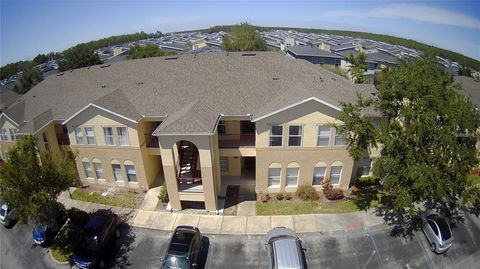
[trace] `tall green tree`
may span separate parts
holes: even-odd
[[[386,71],[378,84],[376,98],[360,98],[356,104],[344,104],[341,119],[345,123],[337,128],[345,138],[350,154],[357,160],[366,151],[376,147],[380,148],[380,156],[374,160],[373,171],[374,175],[379,177],[382,183],[382,199],[386,212],[392,213],[394,222],[403,219],[411,222],[421,206],[431,209],[439,210],[449,217],[467,200],[472,201],[472,196],[478,195],[479,191],[467,190],[467,176],[471,168],[478,165],[478,161],[476,145],[478,141],[476,134],[480,124],[480,115],[473,104],[457,93],[459,85],[454,84],[452,79],[436,62],[434,58],[428,57],[407,62]],[[384,119],[378,123],[360,113],[367,107],[374,108]],[[467,193],[471,197],[464,197]]]
[[[136,45],[130,48],[128,52],[128,58],[131,59],[138,59],[143,58],[156,57],[170,55],[174,55],[177,53],[163,50],[156,45],[152,44],[147,44],[147,45],[143,47]]]
[[[64,51],[63,54],[65,59],[59,62],[59,71],[64,71],[69,69],[73,69],[95,65],[102,63],[99,57],[95,52],[94,54],[94,49],[90,48],[87,44],[80,44],[75,46]]]
[[[65,154],[65,158],[58,160],[53,157],[49,154],[40,154],[36,146],[36,138],[30,135],[23,138],[7,153],[8,159],[0,168],[0,195],[1,199],[12,205],[16,210],[20,220],[32,219],[35,221],[43,223],[50,223],[55,218],[51,214],[53,213],[51,209],[55,208],[58,195],[72,185],[76,176],[75,163]]]
[[[15,91],[20,94],[23,94],[27,92],[37,84],[43,80],[43,76],[38,68],[31,68],[24,70],[17,84],[14,88]]]
[[[361,52],[357,54],[350,53],[347,55],[346,60],[348,62],[352,65],[350,71],[354,79],[354,82],[363,84],[368,83],[368,81],[365,77],[363,73],[367,66],[366,59],[367,61],[367,55],[363,52]]]
[[[222,42],[222,48],[228,51],[266,51],[267,47],[266,43],[258,32],[255,31],[255,27],[246,22],[245,22],[231,28],[230,33],[224,36]]]

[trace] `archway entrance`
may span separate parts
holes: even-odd
[[[180,192],[203,192],[201,172],[200,159],[198,148],[194,144],[190,142],[185,140],[181,140],[176,143],[176,172],[178,187]]]

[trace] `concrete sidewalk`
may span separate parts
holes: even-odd
[[[272,227],[283,226],[293,229],[296,233],[329,232],[334,231],[356,229],[383,224],[383,219],[370,210],[366,212],[362,211],[358,212],[339,214],[321,214],[299,215],[267,216],[225,216],[184,214],[176,212],[170,213],[169,212],[124,208],[108,206],[75,200],[70,199],[67,193],[60,196],[58,200],[68,208],[74,207],[89,212],[99,209],[109,209],[124,217],[126,222],[134,226],[145,228],[167,231],[173,231],[178,225],[187,225],[196,226],[205,234],[260,235],[266,234]]]

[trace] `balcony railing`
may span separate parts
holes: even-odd
[[[222,148],[230,148],[249,147],[254,147],[255,145],[255,134],[229,134],[227,135],[219,135],[219,147]]]
[[[70,145],[70,142],[68,134],[64,133],[58,133],[56,134],[57,138],[58,145]]]
[[[157,136],[153,136],[150,134],[144,134],[145,137],[146,147],[153,148],[159,148],[158,138]]]

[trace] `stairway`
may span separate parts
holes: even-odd
[[[179,166],[178,179],[181,184],[192,184],[201,181],[200,176],[196,168],[198,156],[198,151],[194,145],[186,141],[181,141],[179,147]]]

